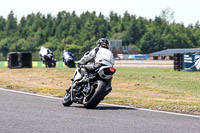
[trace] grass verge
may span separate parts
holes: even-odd
[[[173,71],[173,69],[165,68],[117,68],[117,72],[114,76],[112,84],[113,88],[112,92],[105,98],[103,102],[108,103],[120,104],[133,106],[153,109],[194,114],[200,115],[200,72],[187,72],[183,71],[179,72]],[[0,68],[0,87],[13,89],[53,96],[60,97],[64,95],[66,89],[70,86],[71,82],[70,80],[72,77],[75,69],[71,68],[71,69],[64,67],[52,68],[48,69],[44,68],[18,69],[14,69]]]

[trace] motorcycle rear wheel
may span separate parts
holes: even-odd
[[[95,88],[93,88],[93,94],[92,92],[91,97],[87,98],[84,98],[83,103],[84,107],[88,109],[94,109],[101,101],[104,97],[105,95],[106,90],[106,86],[104,82],[100,80],[96,81],[93,85],[90,86]]]

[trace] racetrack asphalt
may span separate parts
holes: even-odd
[[[104,104],[100,104],[96,109],[85,109],[82,105],[78,104],[74,104],[70,107],[63,107],[61,98],[42,97],[42,96],[24,94],[22,93],[18,93],[4,89],[0,89],[0,132],[3,133],[69,133],[199,133],[200,129],[200,117],[196,117],[172,114],[157,112],[142,110],[120,106],[116,106]]]

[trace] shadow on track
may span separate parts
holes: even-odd
[[[135,110],[137,109],[123,107],[111,106],[98,106],[94,109],[97,110]]]
[[[115,106],[109,105],[111,106],[104,105],[100,105],[95,108],[93,109],[88,109],[89,110],[136,110],[138,109],[131,108],[121,107]],[[81,108],[85,109],[87,108],[84,108],[84,107],[80,105],[80,107],[77,103],[76,105],[70,106],[76,108]]]

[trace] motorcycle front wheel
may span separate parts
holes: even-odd
[[[83,104],[85,108],[90,109],[94,109],[100,102],[104,97],[105,95],[106,90],[106,86],[104,82],[100,80],[97,81],[92,84],[91,83],[92,92],[89,97],[84,97]]]
[[[71,100],[71,95],[70,90],[67,90],[63,100],[62,102],[63,106],[67,107],[71,105],[73,102]]]

